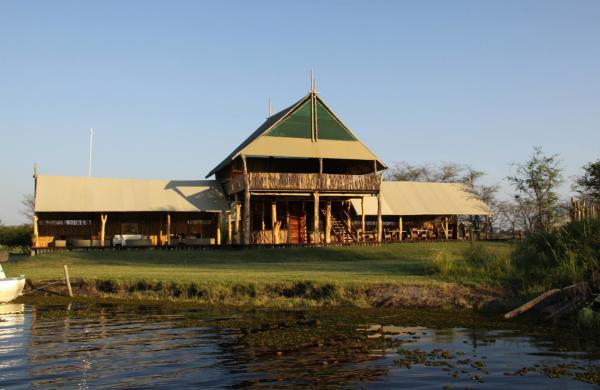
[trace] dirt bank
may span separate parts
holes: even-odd
[[[267,307],[296,307],[341,306],[400,308],[418,307],[422,308],[467,309],[486,309],[496,307],[503,297],[497,292],[481,288],[467,287],[452,283],[439,283],[430,286],[383,284],[370,285],[352,284],[318,283],[309,281],[270,283],[217,283],[209,284],[138,280],[134,281],[95,279],[71,281],[74,296],[88,298],[115,298],[131,300],[186,301],[208,304],[245,305]],[[25,295],[44,296],[67,296],[68,292],[64,281],[56,280],[44,280],[33,282],[29,281],[25,289]]]

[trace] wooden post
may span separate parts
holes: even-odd
[[[401,215],[399,218],[399,241],[402,241],[403,239],[403,219]]]
[[[288,244],[291,244],[291,239],[290,220],[290,208],[289,201],[286,201],[286,218],[287,234],[287,238],[286,240]]]
[[[382,241],[382,220],[381,199],[381,192],[378,192],[377,199],[378,204],[377,209],[377,241],[380,242]]]
[[[331,241],[331,201],[327,199],[326,206],[326,210],[325,231],[325,241],[328,245]]]
[[[166,216],[167,227],[166,228],[167,241],[167,245],[170,245],[171,243],[171,218],[170,213],[167,213]]]
[[[361,197],[361,231],[362,237],[361,241],[365,242],[365,231],[366,227],[365,218],[365,207],[364,203],[365,199],[364,197],[365,196]]]
[[[320,242],[319,221],[319,193],[314,191],[313,195],[314,199],[313,216],[313,241],[314,243],[318,243]]]
[[[239,195],[235,194],[235,240],[237,245],[241,244],[240,224],[241,218],[241,204],[238,200],[238,196]]]
[[[67,265],[65,263],[64,268],[65,279],[68,291],[69,297],[73,297],[73,294],[69,276],[69,273]]]
[[[277,204],[274,200],[271,204],[271,222],[272,234],[273,238],[272,240],[273,244],[278,244],[279,242],[278,232],[278,228],[276,233],[277,215]]]
[[[217,212],[216,215],[216,239],[215,243],[216,245],[220,245],[221,243],[221,233],[220,226],[221,216],[221,212]]]
[[[101,222],[100,241],[100,246],[103,247],[105,246],[105,230],[107,219],[107,214],[101,214],[100,219],[101,217]]]
[[[265,202],[263,201],[261,201],[261,230],[264,231],[265,229]]]
[[[453,239],[459,239],[459,222],[458,215],[455,215],[454,218],[454,224]],[[513,239],[515,235],[514,228],[513,226],[513,228]]]
[[[250,198],[250,179],[247,167],[246,156],[242,155],[244,182],[244,211],[243,224],[244,244],[249,246],[251,239],[251,224],[250,217],[251,219]]]
[[[322,174],[323,172],[323,159],[321,158],[319,158],[319,173]]]
[[[38,246],[39,237],[38,222],[39,220],[38,216],[34,214],[33,219],[33,244],[34,248],[37,248]]]
[[[352,221],[351,216],[351,203],[352,202],[348,201],[345,203],[346,213],[346,226],[348,227],[348,231],[351,232]]]
[[[449,225],[449,221],[448,216],[445,217],[444,226],[445,240],[447,241],[449,237],[448,238]]]
[[[230,245],[232,244],[232,218],[231,211],[228,211],[227,214],[227,244]]]

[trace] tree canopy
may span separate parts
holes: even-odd
[[[600,159],[589,163],[583,167],[585,173],[581,176],[576,178],[574,189],[581,194],[583,198],[596,202],[600,202]]]

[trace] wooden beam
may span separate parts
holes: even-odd
[[[278,244],[279,242],[279,229],[276,227],[277,223],[277,204],[274,200],[271,204],[271,225],[273,238],[272,240],[273,244]]]
[[[245,155],[242,155],[244,182],[244,210],[243,224],[244,244],[249,246],[251,239],[251,224],[250,217],[251,219],[250,188],[250,179],[248,171],[246,158]]]
[[[73,293],[70,281],[68,266],[66,264],[62,267],[64,267],[65,281],[67,286],[68,292],[69,297],[73,298]]]
[[[221,231],[220,226],[221,216],[221,212],[217,212],[216,215],[216,238],[215,243],[216,245],[220,245],[221,243]]]
[[[265,202],[263,201],[260,202],[261,206],[261,230],[264,231],[265,229]]]
[[[362,237],[361,241],[364,241],[365,239],[366,220],[365,211],[365,206],[364,204],[365,200],[364,196],[362,197],[361,198],[361,233]]]
[[[227,213],[227,244],[231,245],[232,243],[232,217],[230,209]]]
[[[167,238],[167,245],[170,245],[171,241],[171,217],[170,213],[167,213],[166,216],[167,226],[166,230]]]
[[[449,230],[449,221],[448,216],[445,217],[444,226],[445,240],[447,241],[449,238],[448,234]]]
[[[399,241],[402,241],[403,239],[403,217],[401,216],[400,215],[398,223],[400,225],[398,226],[399,232]]]
[[[37,248],[38,246],[39,237],[38,222],[39,220],[38,216],[34,214],[33,219],[33,244],[34,248]]]
[[[236,194],[234,195],[235,211],[235,238],[236,244],[241,244],[240,224],[241,220],[241,204],[238,199],[238,195]]]
[[[320,242],[319,221],[319,193],[314,191],[313,196],[314,200],[313,215],[313,241],[314,243],[318,243]]]
[[[331,240],[331,200],[327,200],[326,203],[326,210],[325,231],[325,242],[330,244]]]
[[[382,220],[381,199],[381,192],[379,192],[377,196],[377,200],[378,204],[377,209],[377,241],[380,242],[382,241]]]
[[[291,239],[290,220],[290,208],[289,201],[286,201],[286,218],[287,234],[287,238],[286,240],[288,244],[291,244]]]
[[[100,246],[103,247],[105,246],[105,231],[107,219],[107,214],[101,214],[100,217],[101,221],[100,240]]]
[[[346,226],[347,226],[349,231],[351,232],[352,221],[351,216],[351,203],[350,201],[346,201],[345,205],[346,211]]]

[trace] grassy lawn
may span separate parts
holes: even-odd
[[[116,251],[94,252],[58,252],[22,258],[2,266],[8,276],[23,274],[32,281],[63,278],[63,264],[68,264],[72,279],[106,279],[127,281],[144,280],[155,280],[185,283],[191,282],[228,284],[235,283],[268,283],[310,281],[319,283],[356,284],[362,285],[388,283],[403,285],[429,285],[439,283],[440,278],[431,275],[431,262],[435,253],[443,251],[453,258],[458,257],[469,247],[470,242],[451,242],[447,243],[411,243],[386,245],[375,247],[286,248],[239,250],[183,251]],[[483,243],[490,250],[502,250],[508,245],[500,243]]]

